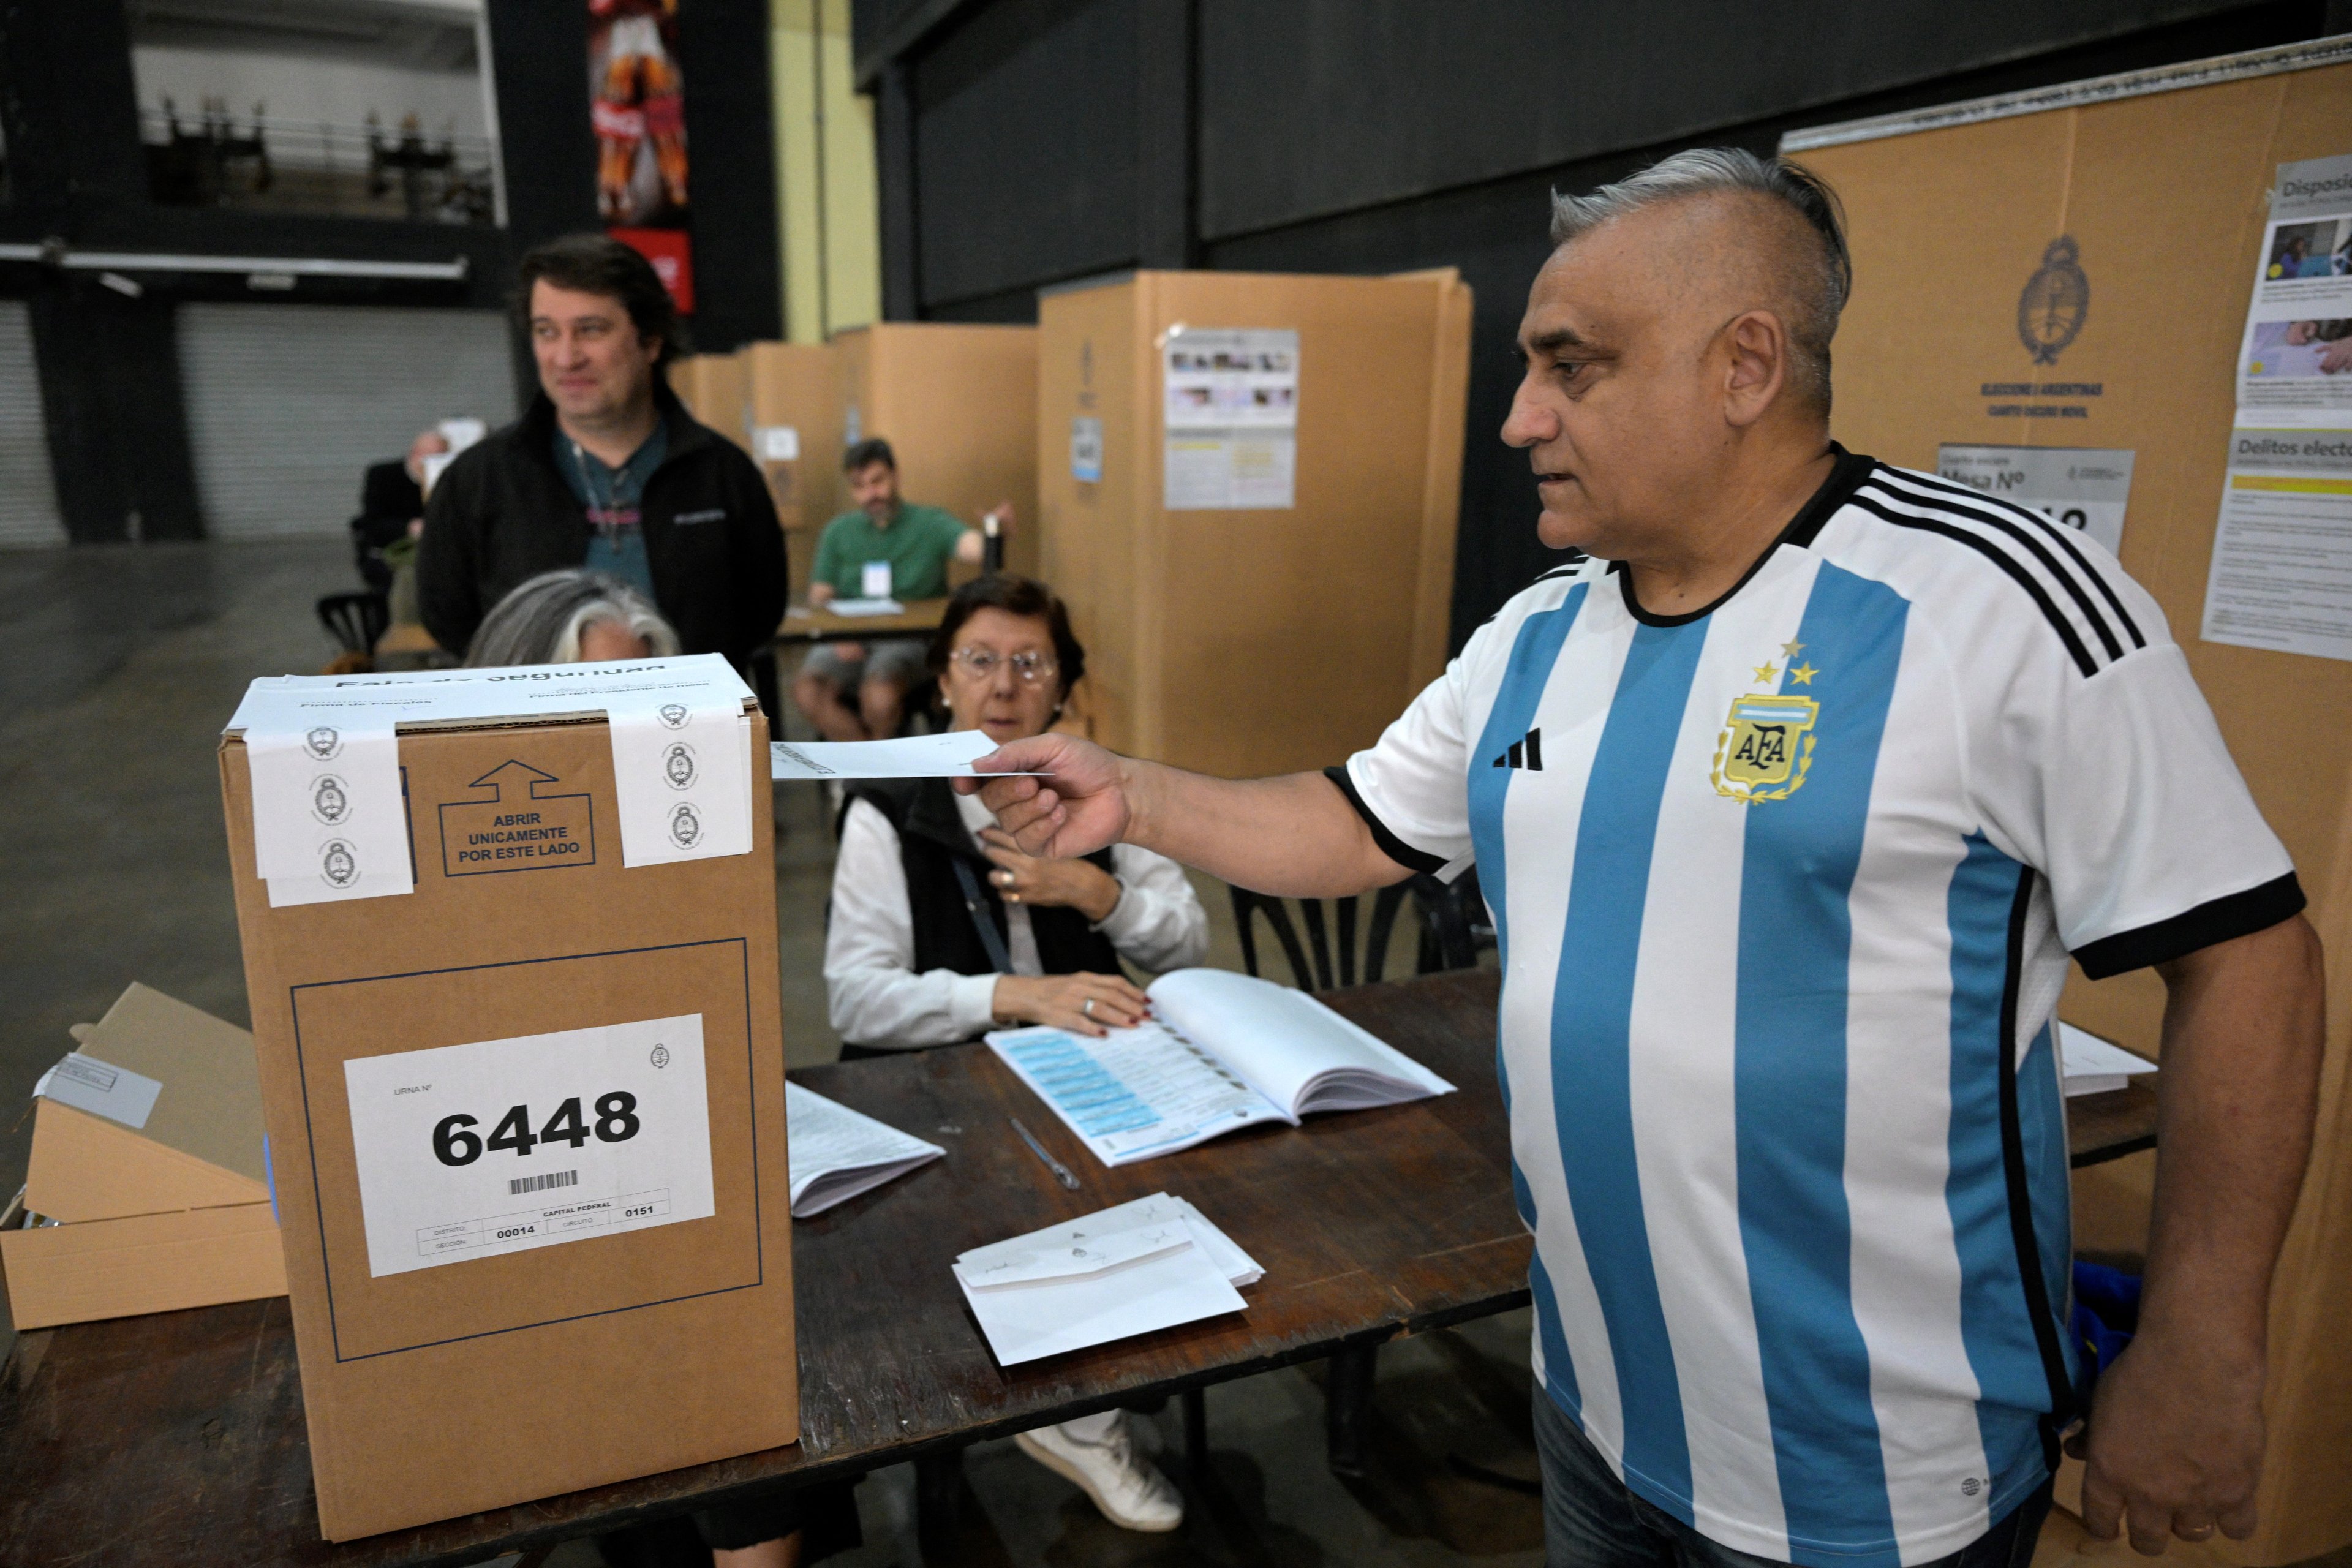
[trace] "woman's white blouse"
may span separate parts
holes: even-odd
[[[859,800],[845,815],[835,866],[824,970],[832,1026],[842,1039],[869,1046],[915,1047],[965,1040],[987,1029],[992,1021],[994,974],[965,975],[945,968],[915,973],[912,915],[898,836],[881,811]],[[1160,972],[1201,963],[1208,947],[1207,914],[1180,867],[1164,856],[1121,844],[1111,850],[1113,872],[1123,889],[1119,901],[1098,928],[1123,958],[1146,971]],[[1007,950],[1014,973],[1032,976],[1043,973],[1028,906],[1007,905]],[[993,826],[994,818],[976,796],[957,796],[958,808],[969,831]]]

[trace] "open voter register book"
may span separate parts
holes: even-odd
[[[1450,1093],[1455,1087],[1308,994],[1234,972],[1191,968],[1163,974],[1147,989],[1157,1017],[1097,1039],[1046,1026],[993,1032],[987,1043],[1106,1165],[1121,1165],[1185,1149],[1243,1127],[1274,1121],[1297,1125],[1307,1114],[1374,1108]]]

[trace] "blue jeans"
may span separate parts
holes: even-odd
[[[1747,1553],[1715,1542],[1632,1492],[1568,1416],[1539,1386],[1534,1393],[1534,1425],[1541,1467],[1547,1568],[1779,1568],[1776,1560]],[[2052,1484],[2046,1480],[1982,1537],[1927,1568],[2027,1568],[2052,1500]]]

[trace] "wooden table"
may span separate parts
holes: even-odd
[[[780,645],[806,645],[842,640],[900,640],[929,637],[940,626],[948,600],[943,598],[907,601],[898,615],[845,616],[800,605],[790,607],[773,639]]]
[[[284,1299],[22,1334],[0,1386],[0,1562],[20,1566],[215,1561],[247,1564],[466,1563],[758,1489],[922,1458],[1154,1393],[1181,1392],[1525,1305],[1529,1241],[1512,1207],[1506,1124],[1492,1066],[1496,974],[1465,972],[1329,994],[1334,1006],[1457,1084],[1461,1092],[1406,1106],[1248,1130],[1202,1147],[1116,1171],[1101,1168],[983,1047],[812,1068],[796,1080],[948,1149],[948,1157],[793,1227],[803,1439],[795,1446],[338,1545],[318,1540],[298,1374]],[[948,1266],[959,1251],[1165,1189],[1194,1201],[1265,1268],[1245,1311],[1013,1369],[999,1369],[961,1300]],[[2153,1113],[2121,1095],[2070,1103],[2070,1124],[2093,1109],[2104,1143],[2077,1149],[2076,1163],[2153,1138]],[[1076,1194],[1060,1188],[1006,1124],[1017,1113],[1084,1183]]]

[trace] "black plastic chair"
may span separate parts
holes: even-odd
[[[328,595],[318,599],[315,611],[322,624],[345,652],[370,658],[390,622],[387,596],[373,591]]]
[[[1235,888],[1230,889],[1244,967],[1253,977],[1262,974],[1254,920],[1263,914],[1287,960],[1297,988],[1310,992],[1356,984],[1360,969],[1365,984],[1382,981],[1396,918],[1409,897],[1413,902],[1419,924],[1415,973],[1419,974],[1475,966],[1479,947],[1494,945],[1492,929],[1483,926],[1484,909],[1473,871],[1452,887],[1425,873],[1375,892],[1360,962],[1357,937],[1360,899],[1334,899],[1328,918],[1323,900],[1297,900],[1307,942],[1303,945],[1284,900]]]
[[[1419,921],[1415,973],[1474,967],[1479,947],[1494,945],[1493,931],[1482,924],[1485,910],[1473,873],[1450,886],[1425,873],[1376,891],[1361,952],[1360,970],[1364,984],[1382,980],[1396,917],[1410,897]],[[1323,900],[1297,900],[1307,942],[1303,945],[1284,900],[1235,888],[1230,889],[1244,967],[1254,978],[1261,973],[1254,920],[1263,914],[1287,960],[1299,990],[1311,992],[1358,984],[1358,898],[1335,899],[1328,920]],[[1346,1347],[1327,1360],[1327,1463],[1335,1476],[1361,1480],[1368,1473],[1368,1438],[1377,1373],[1378,1343]]]

